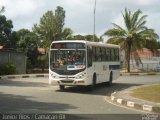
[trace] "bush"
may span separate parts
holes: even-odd
[[[0,65],[0,75],[6,75],[15,74],[16,72],[16,66],[14,64],[8,63],[6,64]]]

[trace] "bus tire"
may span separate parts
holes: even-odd
[[[65,86],[63,85],[59,85],[60,90],[64,90],[65,88]]]
[[[93,76],[92,84],[93,90],[95,88],[96,84],[97,77],[95,72]]]
[[[111,70],[109,80],[107,83],[107,86],[111,86],[112,85],[113,77],[113,72]]]

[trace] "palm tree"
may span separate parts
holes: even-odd
[[[151,42],[156,41],[156,40],[158,37],[159,36],[155,33],[153,29],[150,29],[145,26],[146,23],[146,19],[147,15],[139,16],[142,14],[141,10],[138,10],[133,13],[129,10],[125,9],[125,11],[126,12],[122,13],[124,21],[125,27],[126,28],[123,28],[120,26],[114,23],[112,23],[114,27],[114,28],[108,30],[103,34],[109,36],[109,40],[106,42],[114,44],[118,44],[122,47],[120,48],[125,51],[125,59],[127,63],[127,71],[130,72],[130,60],[131,52],[134,51],[134,56],[136,64],[139,65],[139,63],[142,63],[137,51],[138,50],[143,48],[147,42]]]

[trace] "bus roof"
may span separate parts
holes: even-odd
[[[94,42],[83,40],[60,40],[58,41],[54,41],[51,43],[59,43],[70,42],[79,43],[83,43],[87,45],[96,46],[104,47],[115,48],[120,48],[120,46],[119,45],[111,44],[107,44],[100,42]]]

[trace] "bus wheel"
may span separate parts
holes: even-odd
[[[92,85],[94,89],[96,85],[96,80],[97,78],[95,73],[93,76],[93,82]]]
[[[113,72],[111,70],[109,80],[107,83],[107,86],[111,86],[112,84],[113,76]]]
[[[65,86],[63,85],[59,85],[60,90],[64,90],[65,88]]]

